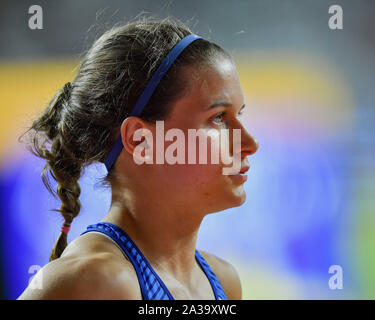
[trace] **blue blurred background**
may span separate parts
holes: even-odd
[[[257,138],[260,144],[258,152],[249,158],[251,167],[245,187],[248,198],[243,206],[207,216],[204,220],[199,234],[197,247],[212,253],[232,263],[238,271],[242,282],[244,299],[375,299],[375,145],[374,141],[375,99],[375,1],[271,0],[197,1],[97,0],[35,1],[0,1],[0,277],[1,299],[15,299],[20,295],[39,266],[47,264],[51,247],[58,235],[62,220],[59,214],[50,210],[61,205],[45,189],[40,176],[44,163],[27,151],[17,140],[35,115],[44,108],[54,93],[73,77],[80,53],[89,48],[94,39],[115,23],[132,19],[142,11],[162,17],[172,15],[188,23],[195,32],[219,44],[234,55],[248,107],[243,117],[249,132]],[[69,241],[78,236],[88,225],[99,221],[110,207],[110,191],[98,187],[97,182],[105,173],[104,164],[97,164],[88,168],[80,181],[82,210],[72,225]],[[28,9],[35,3],[43,8],[43,30],[31,30],[28,26]],[[343,30],[330,30],[328,9],[334,3],[343,8]],[[331,265],[341,266],[343,273],[343,289],[332,290],[329,285]]]

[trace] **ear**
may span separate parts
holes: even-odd
[[[135,152],[137,149],[142,148],[147,149],[150,145],[153,146],[152,135],[152,125],[148,123],[142,119],[138,117],[131,116],[125,119],[122,124],[120,129],[123,148],[133,157],[139,157],[139,152]]]

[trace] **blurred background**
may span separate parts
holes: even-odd
[[[242,283],[244,299],[375,299],[375,293],[375,133],[375,37],[375,1],[273,0],[196,1],[126,0],[4,1],[0,2],[0,273],[0,298],[15,299],[21,294],[36,271],[48,262],[50,250],[59,233],[62,221],[60,214],[49,210],[58,208],[60,203],[50,195],[43,185],[40,175],[44,163],[27,151],[16,139],[29,125],[34,116],[44,108],[57,90],[73,78],[80,54],[89,48],[93,41],[115,23],[128,21],[141,12],[164,17],[171,15],[184,21],[197,33],[221,45],[235,57],[247,106],[243,119],[249,132],[257,138],[260,145],[257,153],[248,159],[251,167],[246,185],[247,200],[243,206],[206,216],[199,233],[197,248],[210,252],[228,261],[238,270]],[[73,241],[89,224],[98,222],[110,208],[110,191],[96,187],[97,180],[106,173],[102,163],[89,167],[80,181],[82,209],[72,226],[68,241]],[[39,4],[43,10],[43,29],[31,30],[28,25],[30,5]],[[330,30],[328,23],[331,15],[328,10],[333,3],[343,8],[343,29]],[[330,286],[330,266],[337,266],[342,272],[342,289]]]

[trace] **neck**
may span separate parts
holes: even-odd
[[[102,221],[116,224],[128,234],[148,261],[157,272],[172,276],[182,282],[189,282],[193,272],[198,268],[195,259],[195,251],[198,232],[203,216],[193,212],[191,207],[181,206],[173,206],[166,201],[154,201],[134,200],[118,201],[112,197],[112,203],[109,211]]]

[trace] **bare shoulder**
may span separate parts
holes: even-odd
[[[242,289],[240,280],[237,272],[235,268],[228,262],[212,254],[199,250],[198,250],[206,260],[209,265],[218,278],[229,300],[238,300],[242,299]]]
[[[115,300],[119,299],[134,300],[142,299],[137,278],[133,267],[126,259],[115,251],[107,250],[93,250],[86,247],[85,243],[75,243],[66,249],[61,257],[47,264],[41,269],[37,273],[30,284],[18,299],[60,299],[64,300],[79,299],[108,299]],[[91,238],[90,246],[95,242],[94,235],[89,235],[85,238]]]

